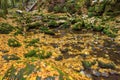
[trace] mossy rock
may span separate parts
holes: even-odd
[[[23,34],[23,29],[21,28],[16,28],[16,32],[14,33],[15,37],[16,35]]]
[[[72,27],[73,30],[78,31],[82,29],[83,27],[83,22],[79,22],[75,23]]]
[[[55,35],[55,33],[47,27],[43,27],[45,26],[41,27],[40,26],[40,31],[46,34],[53,35]]]
[[[54,20],[50,20],[48,23],[48,27],[50,28],[54,28],[59,27],[59,24]]]
[[[40,50],[37,55],[40,59],[43,59],[48,58],[52,56],[52,52],[45,52],[44,50]]]
[[[40,22],[32,22],[34,23],[29,23],[26,25],[27,29],[28,30],[33,29],[37,29],[43,24]]]
[[[51,57],[52,56],[52,52],[47,52],[43,50],[30,50],[28,53],[24,54],[24,56],[25,58],[30,57],[36,57],[41,59],[45,59]]]
[[[89,21],[84,21],[84,28],[90,30],[88,29],[92,29],[93,28],[93,24],[88,22]]]
[[[97,63],[94,61],[93,62],[87,61],[82,61],[82,64],[85,69],[89,69],[94,65]]]
[[[10,39],[8,39],[8,46],[13,47],[20,47],[21,46],[20,42],[19,42],[16,40],[12,38]]]
[[[103,32],[110,37],[116,37],[117,36],[116,31],[113,30],[109,28],[104,28]]]
[[[24,54],[24,56],[25,58],[30,57],[35,57],[37,52],[35,51],[37,50],[30,50],[28,53]]]
[[[5,59],[4,60],[10,61],[8,60],[17,60],[21,59],[17,56],[13,54],[11,55],[6,54],[6,55],[1,56]]]
[[[103,31],[104,27],[101,26],[103,25],[94,25],[93,28],[94,31]]]
[[[32,40],[28,42],[27,47],[30,46],[38,46],[35,44],[39,43],[39,38],[35,38],[37,39],[32,39]]]
[[[95,11],[95,7],[93,6],[94,7],[89,7],[88,12],[94,12]]]
[[[95,6],[95,11],[98,13],[100,13],[105,12],[103,11],[105,6],[103,5],[105,4],[98,4],[96,5]]]
[[[111,69],[115,69],[116,68],[114,63],[113,62],[105,63],[101,61],[98,61],[98,66],[102,68]]]
[[[66,22],[62,24],[61,27],[65,29],[70,27],[70,23],[68,22]]]
[[[0,23],[0,34],[8,34],[13,31],[14,27],[7,23]]]

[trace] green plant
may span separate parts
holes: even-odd
[[[20,47],[21,45],[18,41],[12,38],[10,39],[8,39],[8,45],[11,47]]]
[[[14,28],[12,28],[14,27],[7,23],[0,23],[0,33],[3,34],[8,34],[13,31]]]
[[[110,62],[111,63],[105,63],[101,61],[98,61],[98,66],[102,68],[113,69],[115,69],[116,68],[114,63]]]

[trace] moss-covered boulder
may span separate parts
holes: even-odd
[[[82,21],[80,22],[75,23],[72,27],[73,30],[77,31],[82,29],[84,25]]]
[[[4,60],[10,61],[8,60],[19,60],[20,58],[16,55],[15,54],[9,55],[7,54],[2,56]]]
[[[13,31],[14,27],[7,23],[0,23],[0,34],[8,34]]]
[[[98,61],[98,66],[102,68],[111,69],[115,69],[116,67],[114,63],[112,62],[110,62],[106,63],[102,61]]]
[[[11,38],[9,39],[8,40],[8,46],[13,47],[20,47],[21,45],[21,43],[15,39]]]
[[[40,32],[42,32],[46,34],[53,35],[55,35],[55,33],[47,27],[42,26],[41,28],[40,26]]]

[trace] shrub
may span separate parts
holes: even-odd
[[[11,47],[20,47],[21,45],[17,40],[10,38],[12,39],[8,39],[8,45]]]

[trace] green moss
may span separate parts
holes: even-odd
[[[24,56],[25,58],[30,57],[36,57],[41,59],[45,59],[51,57],[52,56],[52,52],[47,52],[43,50],[30,50],[28,53],[24,54]]]
[[[93,25],[92,24],[87,22],[88,21],[84,21],[84,28],[89,30],[93,28]]]
[[[102,31],[104,28],[100,25],[96,25],[98,26],[94,25],[93,28],[94,31]]]
[[[87,61],[82,61],[82,65],[83,65],[85,69],[90,69],[91,67],[92,66],[96,64],[96,62],[95,61],[91,62]]]
[[[12,26],[7,23],[0,23],[0,34],[8,34],[13,31],[14,27],[13,29],[13,26]]]
[[[36,52],[37,54],[36,50],[30,50],[28,53],[24,54],[25,59],[26,58],[28,57],[32,57],[36,56]]]
[[[99,61],[98,62],[98,66],[102,68],[113,69],[115,69],[116,68],[114,63],[110,62],[111,63],[106,63]]]
[[[23,34],[23,29],[21,28],[17,28],[15,33],[14,34],[15,36],[19,34]]]
[[[20,47],[21,45],[18,41],[12,38],[10,39],[8,39],[8,45],[11,47]]]
[[[38,46],[35,44],[39,43],[39,38],[35,38],[37,39],[32,39],[32,40],[28,42],[27,47],[30,46]]]
[[[115,32],[113,28],[113,30],[108,27],[107,27],[105,28],[104,28],[103,32],[110,37],[116,37],[117,36],[116,31]]]
[[[6,72],[3,78],[1,79],[4,80],[8,80],[6,79],[11,80],[16,78],[15,72],[17,71],[13,65],[6,71]]]
[[[83,22],[79,22],[75,23],[72,27],[72,29],[76,31],[81,30],[83,26]]]
[[[46,34],[53,35],[55,35],[55,33],[47,27],[43,27],[45,26],[41,27],[40,26],[40,31]]]
[[[41,59],[43,59],[48,58],[52,56],[52,52],[45,52],[44,50],[40,50],[42,51],[38,52],[37,56]]]
[[[25,26],[27,26],[27,30],[38,28],[39,28],[39,26],[43,25],[39,22],[32,22],[34,23],[30,23]]]
[[[17,60],[21,59],[17,56],[13,54],[11,55],[6,54],[8,55],[3,55],[4,60],[8,60],[6,61],[13,60]]]
[[[50,20],[48,23],[48,27],[52,28],[59,27],[58,23],[54,20]]]

